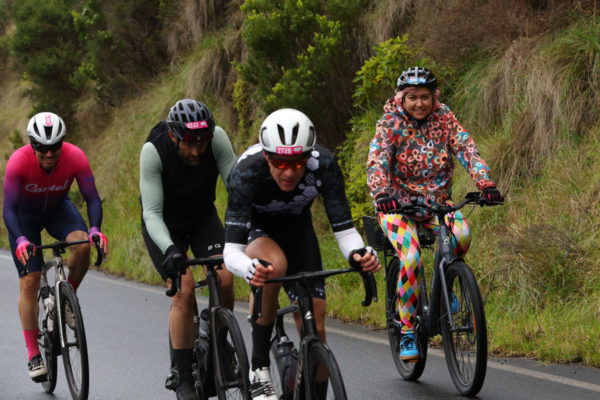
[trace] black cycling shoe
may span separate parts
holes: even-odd
[[[193,382],[189,381],[183,381],[177,386],[176,391],[177,400],[199,400]]]

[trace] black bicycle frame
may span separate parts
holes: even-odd
[[[444,294],[443,296],[447,314],[451,316],[450,302],[446,282],[444,278],[446,267],[456,260],[461,260],[462,258],[454,256],[454,250],[452,246],[452,235],[442,216],[438,216],[440,221],[438,231],[432,281],[429,298],[427,296],[426,280],[424,274],[424,266],[423,269],[423,275],[419,283],[421,290],[419,302],[421,301],[425,325],[426,324],[428,336],[432,337],[440,333],[438,323],[440,316],[440,295]],[[449,321],[453,326],[453,320]]]

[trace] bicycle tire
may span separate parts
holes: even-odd
[[[421,376],[424,370],[426,363],[428,342],[427,333],[423,323],[419,322],[416,328],[417,345],[419,349],[420,356],[418,360],[414,361],[407,361],[400,359],[399,355],[400,349],[400,343],[402,338],[398,307],[398,293],[397,284],[400,271],[399,259],[395,256],[390,263],[386,279],[386,299],[387,321],[388,338],[393,359],[397,369],[404,380],[411,381],[417,381]],[[421,304],[418,304],[418,310],[419,320],[422,320],[421,313]]]
[[[48,318],[52,318],[51,316],[46,314],[43,302],[48,297],[49,293],[48,287],[40,289],[38,296],[39,303],[38,326],[39,331],[38,336],[38,343],[42,357],[47,369],[47,380],[40,383],[46,393],[52,393],[55,389],[57,381],[57,375],[58,369],[57,364],[57,360],[59,348],[58,343],[57,328],[54,328],[53,331],[48,331],[47,326],[48,322]]]
[[[212,352],[213,356],[214,374],[217,396],[219,400],[232,399],[238,399],[251,400],[249,376],[249,363],[244,340],[236,320],[233,314],[229,309],[223,308],[218,308],[215,313],[215,323],[213,328]]]
[[[454,384],[461,394],[467,396],[474,396],[479,392],[484,382],[487,365],[487,330],[483,303],[476,280],[470,268],[463,261],[455,261],[447,267],[445,277],[449,293],[454,293],[459,303],[458,311],[450,316],[454,325],[454,330],[450,325],[443,296],[441,296],[440,307],[440,326],[443,339],[446,362]]]
[[[310,395],[310,399],[326,399],[347,400],[345,388],[339,367],[332,352],[327,345],[320,341],[314,341],[307,346],[309,346],[307,354],[306,367],[306,374],[304,378],[305,389]],[[318,393],[318,387],[315,382],[322,382],[321,380],[326,373],[328,377],[327,394],[325,398],[322,393]]]
[[[85,400],[88,398],[89,386],[89,369],[87,347],[85,331],[81,311],[77,297],[71,285],[65,282],[59,285],[60,295],[60,311],[62,317],[60,323],[61,344],[65,343],[61,349],[65,373],[70,392],[74,400]],[[67,323],[66,318],[66,310],[68,306],[73,314],[74,326],[70,327]]]

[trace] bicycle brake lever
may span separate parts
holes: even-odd
[[[94,264],[95,266],[99,266],[102,262],[103,259],[105,263],[106,262],[108,261],[104,252],[100,246],[100,238],[98,234],[93,234],[92,239],[97,251],[97,259],[95,263]]]
[[[172,279],[171,283],[171,287],[164,293],[169,297],[173,297],[176,293],[181,293],[181,277],[179,274],[178,277],[174,279]]]
[[[361,276],[365,290],[365,298],[360,303],[365,307],[369,306],[373,301],[378,302],[376,281],[372,273],[370,272],[365,273],[361,272]]]
[[[249,322],[254,322],[258,319],[262,317],[261,304],[262,306],[262,287],[259,287],[251,286],[251,290],[253,294],[254,298],[252,313],[249,317]]]

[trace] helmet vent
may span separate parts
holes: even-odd
[[[44,130],[46,137],[47,140],[51,140],[52,136],[52,126],[44,126]]]
[[[277,124],[278,133],[280,138],[280,142],[285,145],[287,145],[285,138],[285,133],[284,129],[281,125]]]
[[[292,130],[292,143],[290,144],[295,144],[297,140],[299,129],[299,125],[300,124],[296,123]]]
[[[263,127],[261,130],[260,135],[262,142],[265,146],[270,147],[271,145],[268,139],[268,135],[265,134],[267,130],[267,127]]]
[[[314,145],[316,139],[316,135],[315,130],[313,126],[310,126],[309,129],[308,137],[307,142],[309,144]]]

